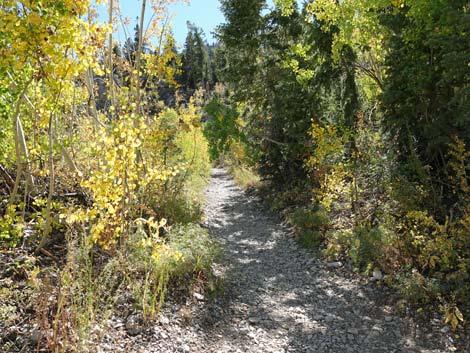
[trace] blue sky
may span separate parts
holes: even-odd
[[[173,24],[173,29],[176,39],[179,43],[183,43],[185,39],[187,31],[186,21],[194,22],[199,27],[203,29],[207,39],[210,43],[214,41],[213,35],[211,34],[218,25],[224,22],[224,17],[219,9],[220,5],[218,0],[192,0],[189,6],[182,3],[172,6],[171,11],[176,15]]]
[[[214,36],[211,34],[219,24],[224,23],[224,17],[221,12],[219,0],[191,0],[189,5],[181,1],[177,4],[171,6],[171,12],[175,15],[173,19],[173,32],[178,43],[182,46],[186,37],[187,29],[186,22],[189,21],[202,28],[206,36],[207,41],[211,43],[215,41]],[[120,0],[122,14],[133,22],[128,27],[128,32],[133,33],[136,18],[140,15],[140,11],[142,0]],[[99,10],[102,20],[107,20],[106,7],[100,6]],[[115,34],[115,38],[123,43],[125,36],[121,29]],[[146,14],[147,19],[151,18],[151,13],[149,9]],[[272,0],[267,3],[272,2]]]
[[[211,34],[219,24],[224,23],[224,17],[219,9],[220,5],[218,0],[191,0],[189,5],[181,1],[177,4],[171,6],[170,10],[173,15],[174,13],[172,29],[176,40],[182,47],[187,33],[187,20],[193,23],[198,27],[202,28],[206,36],[207,41],[211,43],[215,41],[214,36]],[[129,18],[132,22],[127,27],[127,31],[133,35],[133,29],[136,23],[136,19],[140,14],[142,0],[119,0],[122,15]],[[107,5],[101,5],[97,7],[101,21],[107,21]],[[115,34],[115,39],[123,42],[126,36],[121,27]],[[149,20],[152,14],[149,6],[147,6],[146,20]]]
[[[173,30],[177,41],[182,44],[184,41],[186,36],[187,30],[186,22],[189,21],[193,23],[197,26],[203,29],[207,40],[210,44],[215,41],[214,37],[211,34],[217,26],[225,21],[224,17],[220,10],[220,4],[219,0],[191,0],[189,6],[180,2],[179,4],[172,6],[171,10],[176,16],[173,23]],[[273,4],[273,0],[268,0],[267,4]],[[123,1],[123,3],[132,1],[133,0]]]

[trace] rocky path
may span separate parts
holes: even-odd
[[[199,303],[190,311],[184,306],[173,304],[167,306],[150,336],[132,338],[133,342],[121,350],[132,352],[163,352],[226,353],[230,352],[275,353],[300,352],[337,353],[449,352],[465,351],[455,346],[448,332],[436,323],[423,328],[406,318],[400,318],[393,314],[387,302],[391,295],[387,290],[378,288],[372,283],[357,278],[346,270],[334,268],[312,256],[309,252],[300,248],[275,216],[266,210],[259,200],[242,192],[223,169],[214,169],[211,183],[207,190],[207,224],[212,234],[222,242],[227,250],[219,270],[224,272],[224,283],[221,290],[212,298],[199,298]]]

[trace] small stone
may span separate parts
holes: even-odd
[[[246,327],[241,327],[240,329],[239,327],[239,332],[242,334],[247,334],[249,331],[250,330]]]
[[[450,330],[451,329],[447,326],[445,326],[440,330],[442,334],[443,333],[448,333]]]
[[[204,300],[204,295],[203,295],[199,293],[195,292],[194,294],[193,292],[193,295],[197,300],[202,301]]]
[[[248,319],[249,323],[253,324],[257,324],[259,321],[259,319],[255,317],[251,317]]]
[[[332,263],[328,263],[327,266],[329,268],[339,268],[343,266],[344,265],[340,262],[330,262]]]
[[[117,320],[113,322],[111,321],[109,325],[116,329],[118,329],[124,326],[124,324],[121,320],[117,319]]]
[[[411,347],[415,345],[415,344],[414,340],[410,338],[406,338],[405,343],[405,347]]]
[[[386,322],[392,322],[393,321],[393,317],[391,316],[386,316],[385,319]]]
[[[125,326],[127,331],[129,335],[134,336],[136,336],[142,333],[143,331],[143,329],[139,324],[138,320],[136,316],[129,316],[126,322]]]
[[[331,315],[328,315],[325,317],[325,321],[328,323],[333,323],[331,322],[335,321],[335,316]]]
[[[359,334],[359,330],[355,328],[350,328],[346,331],[349,333],[354,335],[358,335]]]
[[[372,276],[373,280],[379,281],[383,279],[383,275],[381,270],[377,268],[375,269],[374,270]]]
[[[375,324],[377,325],[373,325],[372,330],[372,331],[379,332],[381,332],[379,333],[383,332],[383,328],[379,325]]]
[[[42,333],[37,329],[33,329],[31,332],[30,337],[31,341],[33,344],[37,344],[41,338],[42,337]]]
[[[170,322],[170,320],[165,316],[161,315],[159,319],[160,324],[164,325],[168,325]]]

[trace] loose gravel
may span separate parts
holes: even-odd
[[[223,278],[223,283],[213,296],[197,292],[187,303],[167,303],[158,322],[150,328],[129,332],[129,322],[113,321],[109,334],[101,348],[102,352],[170,353],[179,352],[210,353],[285,353],[289,352],[308,353],[414,353],[470,352],[469,346],[463,347],[464,336],[454,343],[455,336],[436,319],[425,325],[421,325],[409,318],[396,316],[393,310],[394,295],[392,291],[380,287],[372,280],[358,277],[339,263],[327,263],[299,247],[289,231],[273,213],[255,196],[247,194],[238,188],[224,169],[215,168],[207,192],[206,223],[212,235],[220,240],[226,250],[221,263],[216,265],[215,272]]]

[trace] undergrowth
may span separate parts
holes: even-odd
[[[389,171],[395,165],[393,160],[385,161],[376,156],[382,153],[380,145],[355,145],[361,157],[348,155],[341,141],[340,133],[334,129],[314,126],[312,132],[320,151],[307,161],[306,166],[320,183],[314,184],[310,203],[299,195],[299,189],[291,186],[269,197],[273,209],[279,210],[295,230],[300,244],[309,248],[319,248],[328,260],[340,259],[348,261],[355,270],[382,282],[396,289],[409,304],[420,312],[432,313],[438,310],[443,316],[443,323],[451,325],[455,329],[465,323],[465,319],[469,314],[469,289],[468,238],[462,235],[467,233],[468,206],[464,204],[468,197],[467,175],[468,167],[465,157],[468,153],[465,145],[457,138],[450,146],[450,171],[447,177],[447,182],[459,200],[451,210],[442,210],[443,218],[432,214],[423,207],[434,196],[424,184],[406,179]],[[357,140],[368,140],[370,132],[359,130]]]

